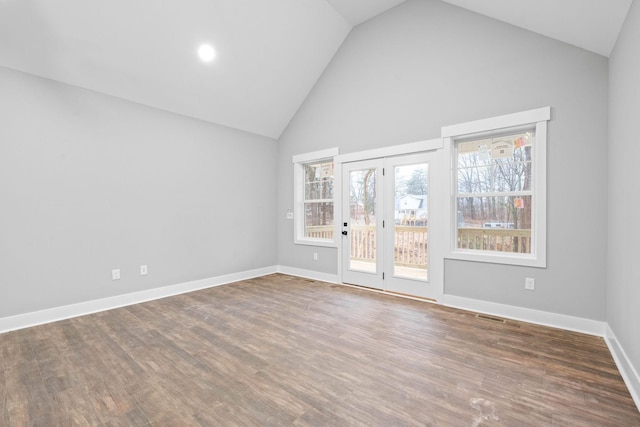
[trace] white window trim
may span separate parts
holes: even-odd
[[[330,247],[337,247],[336,221],[337,197],[336,190],[337,178],[334,174],[334,197],[333,201],[334,213],[334,236],[333,240],[329,240],[304,237],[304,164],[325,160],[332,160],[335,164],[335,159],[339,154],[339,149],[336,147],[328,149],[296,155],[292,157],[294,168],[294,207],[293,211],[294,219],[294,244]]]
[[[547,124],[551,117],[551,107],[546,107],[537,109],[449,126],[442,128],[442,136],[444,140],[445,155],[449,163],[448,171],[450,186],[446,227],[449,232],[447,258],[451,259],[502,264],[546,268],[546,243],[547,221],[546,217],[547,183]],[[534,254],[507,254],[485,251],[462,249],[457,248],[456,240],[457,220],[457,213],[455,197],[455,179],[453,175],[454,170],[453,145],[457,139],[473,137],[499,132],[504,129],[513,129],[524,126],[535,127],[536,131],[533,155],[533,192],[535,200],[535,205],[532,217],[534,246]]]

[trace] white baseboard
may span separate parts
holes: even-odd
[[[604,337],[606,323],[598,321],[531,309],[507,305],[445,294],[443,304],[449,307],[462,309],[536,324],[578,332],[601,337]]]
[[[292,267],[282,266],[281,265],[277,267],[277,272],[288,275],[311,279],[331,283],[338,283],[338,276],[333,274],[324,273],[315,271],[296,268]]]
[[[617,338],[608,324],[606,324],[605,340],[628,389],[639,411],[640,411],[640,377]]]
[[[279,270],[275,265],[263,268],[204,279],[131,293],[54,308],[7,317],[0,318],[0,333],[11,331],[94,313],[176,295],[213,287],[275,273]]]
[[[542,311],[507,305],[485,301],[445,294],[443,298],[443,305],[447,306],[511,319],[572,331],[603,337],[605,336],[605,322]],[[331,283],[339,283],[337,275],[279,265],[277,268],[279,273]]]

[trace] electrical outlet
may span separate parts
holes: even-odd
[[[120,269],[115,269],[113,270],[112,271],[112,280],[120,280]]]
[[[147,275],[148,273],[148,269],[147,265],[141,265],[140,268],[140,275]]]
[[[313,256],[313,260],[316,261],[318,261],[318,253],[316,252],[314,252]]]
[[[535,279],[533,278],[525,278],[525,289],[527,290],[534,291],[535,289]]]

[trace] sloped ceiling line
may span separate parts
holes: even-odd
[[[134,8],[129,0],[90,2],[83,0],[1,0],[0,5],[0,65],[28,73],[214,123],[277,139],[295,114],[353,27],[401,4],[406,0],[187,0],[177,2],[137,2]],[[610,54],[633,0],[441,0],[453,5],[471,10],[592,51],[606,56]],[[217,59],[207,65],[198,60],[197,51],[200,43],[211,43],[217,51]]]

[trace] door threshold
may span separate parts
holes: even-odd
[[[377,293],[392,296],[408,299],[424,302],[435,304],[441,304],[435,299],[402,293],[364,286],[345,283],[339,283],[339,285],[350,287],[357,289],[374,292]]]

